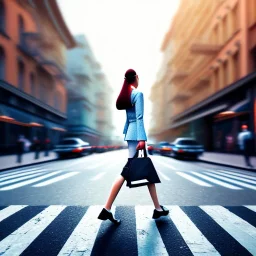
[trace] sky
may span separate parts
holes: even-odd
[[[61,10],[62,14],[67,25],[73,35],[84,34],[88,40],[96,58],[101,65],[110,85],[113,89],[113,100],[110,104],[112,109],[113,125],[117,128],[113,132],[115,136],[123,136],[122,133],[126,118],[125,110],[120,111],[115,108],[116,99],[119,94],[123,83],[125,71],[130,68],[134,69],[140,77],[138,90],[142,91],[144,95],[144,122],[147,134],[150,127],[151,113],[152,106],[149,99],[150,89],[156,80],[156,76],[161,64],[162,54],[160,49],[165,35],[170,27],[172,19],[179,5],[179,0],[110,0],[106,1],[102,0],[57,0]]]

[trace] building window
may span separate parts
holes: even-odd
[[[55,108],[61,111],[61,96],[60,92],[56,92],[55,96],[55,100],[54,103]]]
[[[224,79],[223,84],[224,87],[227,86],[228,82],[228,63],[226,60],[223,64],[223,74],[224,72],[223,77],[223,81]]]
[[[240,56],[239,51],[235,53],[233,57],[234,63],[234,67],[235,81],[239,79],[240,77]]]
[[[4,4],[2,0],[0,0],[0,31],[3,31],[4,33],[5,29],[5,8]]]
[[[4,49],[0,47],[0,79],[4,80],[5,76],[5,54]]]
[[[233,23],[234,31],[231,32],[235,32],[239,29],[240,23],[239,25],[240,16],[238,12],[239,11],[238,6],[238,5],[237,3],[233,10]]]
[[[25,30],[24,21],[22,17],[22,16],[19,15],[18,21],[19,25],[18,23],[19,35],[19,40],[22,45],[22,38],[23,38],[22,34],[23,34]]]
[[[37,95],[36,94],[36,90],[35,77],[33,73],[30,73],[30,91],[32,96],[36,97]]]
[[[20,90],[24,90],[25,85],[24,81],[25,83],[24,79],[25,81],[25,66],[23,62],[21,61],[19,61],[18,64],[18,87]]]

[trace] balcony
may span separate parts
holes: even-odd
[[[170,81],[179,81],[185,79],[187,76],[188,78],[189,73],[185,71],[175,71],[171,76]]]
[[[204,42],[195,42],[191,44],[190,50],[191,52],[196,54],[209,55],[216,55],[220,50],[222,46],[221,45],[217,45]]]
[[[38,60],[41,58],[40,49],[40,44],[41,36],[39,33],[35,32],[22,32],[20,36],[20,42],[18,46],[19,49],[24,53],[30,57],[35,58],[33,59]]]
[[[191,93],[182,91],[182,92],[180,91],[179,93],[178,91],[176,95],[170,99],[170,102],[182,102],[186,100],[191,97]]]
[[[206,77],[205,78],[201,78],[192,86],[191,87],[192,90],[199,90],[203,87],[205,86],[209,86],[210,80],[210,78]]]
[[[62,70],[62,69],[56,62],[52,60],[48,60],[41,56],[40,61],[39,59],[39,64],[49,73],[53,76],[59,79],[67,81],[71,81],[71,80],[64,70]]]

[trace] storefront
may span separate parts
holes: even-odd
[[[65,114],[60,112],[46,104],[4,82],[0,83],[0,134],[1,132],[0,141],[0,154],[6,154],[15,153],[17,140],[20,135],[24,135],[25,138],[32,143],[34,138],[37,137],[41,142],[43,150],[44,147],[44,142],[48,137],[50,140],[52,145],[57,144],[66,131],[64,124],[66,118]]]
[[[256,131],[256,123],[255,119],[256,111],[256,72],[243,78],[206,99],[185,112],[175,117],[172,124],[171,129],[177,129],[182,126],[187,125],[187,129],[178,136],[188,136],[193,137],[205,146],[206,150],[209,151],[235,153],[239,153],[237,138],[243,124],[246,124],[251,132],[253,132],[255,139]]]

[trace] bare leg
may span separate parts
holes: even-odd
[[[155,207],[157,209],[161,209],[158,199],[157,195],[156,190],[155,184],[149,184],[147,185],[152,199]]]
[[[110,194],[104,208],[108,209],[106,210],[111,210],[111,207],[117,195],[123,184],[125,179],[124,178],[121,174],[120,177],[117,178],[114,182],[111,189]]]

